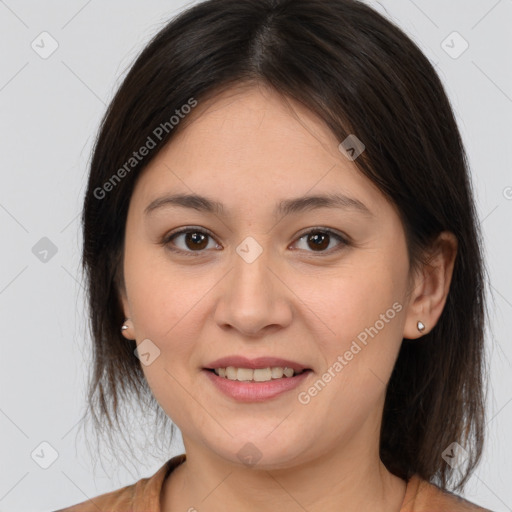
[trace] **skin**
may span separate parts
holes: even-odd
[[[321,120],[301,105],[261,85],[234,88],[198,105],[185,121],[186,125],[141,173],[132,195],[126,225],[122,301],[129,328],[123,335],[140,343],[147,338],[159,348],[160,356],[143,369],[156,400],[181,431],[188,459],[165,480],[161,504],[163,512],[194,509],[204,511],[335,511],[343,503],[344,512],[365,510],[400,511],[407,483],[390,473],[379,459],[379,435],[386,388],[403,338],[417,339],[434,327],[446,301],[457,244],[452,234],[443,232],[431,252],[430,265],[411,272],[404,230],[398,213],[377,188],[338,149],[339,142]],[[240,403],[220,393],[201,370],[216,358],[237,354],[251,357],[276,356],[300,362],[313,370],[299,388],[261,403]],[[371,326],[397,302],[401,308],[307,405],[299,402],[298,394],[312,386],[365,329]],[[279,200],[335,191],[356,199],[368,206],[369,215],[352,208],[323,208],[275,217],[272,210]],[[169,193],[196,193],[224,203],[225,216],[176,206],[159,207],[147,215],[143,211],[153,200]],[[211,231],[199,251],[181,235],[164,245],[165,235],[184,227]],[[329,228],[350,239],[347,245],[331,236],[319,250],[306,236],[310,228]],[[236,248],[249,235],[257,241],[263,252],[250,264],[237,254]],[[250,441],[261,453],[261,459],[252,467],[243,465],[236,454]],[[423,334],[417,330],[418,319],[427,326]],[[171,246],[193,255],[172,253]]]

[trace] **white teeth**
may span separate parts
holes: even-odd
[[[284,367],[269,367],[261,369],[238,368],[230,366],[226,368],[216,368],[214,371],[218,376],[226,378],[230,380],[263,382],[285,377],[292,377],[296,374],[292,368]]]
[[[273,367],[271,370],[271,377],[275,379],[278,378],[282,378],[283,374],[284,373],[283,368],[277,367]]]
[[[227,378],[231,380],[237,380],[237,369],[231,366],[226,368],[226,378]]]
[[[267,368],[263,369],[257,369],[253,370],[253,380],[260,382],[267,381],[271,380],[272,377],[272,373],[270,368]],[[240,373],[240,368],[239,371]]]
[[[236,377],[238,381],[246,381],[253,380],[253,376],[254,372],[252,369],[238,368]]]
[[[294,370],[290,368],[285,367],[283,371],[284,375],[287,377],[292,377],[294,373]]]

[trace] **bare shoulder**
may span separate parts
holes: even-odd
[[[415,475],[409,481],[403,505],[400,512],[493,512],[476,504],[475,504],[456,494],[441,488]]]

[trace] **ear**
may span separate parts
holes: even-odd
[[[431,331],[436,324],[444,308],[450,287],[457,250],[458,243],[454,234],[445,230],[435,240],[427,254],[427,259],[416,272],[412,280],[403,337],[410,339],[416,339]],[[426,330],[420,331],[418,328],[418,320],[424,324]]]

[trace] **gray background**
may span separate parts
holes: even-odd
[[[1,149],[0,222],[2,239],[0,273],[1,376],[0,407],[0,512],[55,510],[120,487],[153,473],[165,460],[183,450],[179,441],[172,453],[162,453],[156,460],[140,452],[135,471],[114,461],[95,467],[83,439],[77,438],[77,425],[84,410],[84,393],[90,356],[79,267],[80,246],[79,217],[91,149],[101,116],[131,62],[151,36],[187,4],[180,1],[62,1],[30,2],[0,0],[1,63],[0,68],[0,139]],[[437,67],[455,109],[470,160],[485,244],[491,287],[490,303],[491,323],[487,338],[491,378],[489,387],[487,441],[483,461],[466,487],[466,498],[497,511],[512,511],[512,439],[512,385],[510,333],[512,329],[512,272],[510,268],[512,204],[511,141],[512,88],[511,55],[512,0],[440,1],[385,0],[371,4],[398,23],[419,45]],[[52,448],[59,456],[46,470],[40,466],[51,462]],[[52,44],[59,44],[55,52],[47,57]],[[134,417],[134,429],[141,419]]]

